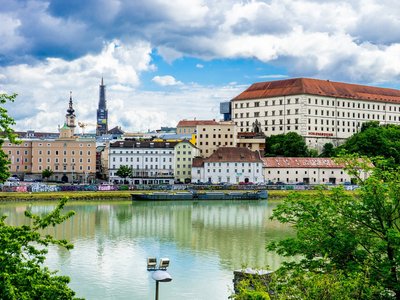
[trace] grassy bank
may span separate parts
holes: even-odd
[[[63,192],[46,192],[38,193],[0,192],[0,202],[27,201],[50,201],[57,200],[63,197],[68,197],[72,200],[131,200],[130,195],[133,191],[81,191],[83,192],[72,191],[70,192],[67,191]],[[284,198],[293,191],[279,190],[272,190],[268,191],[270,200],[279,200]],[[309,190],[304,191],[298,191],[299,193],[311,195],[315,194],[319,191]]]

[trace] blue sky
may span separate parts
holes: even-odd
[[[57,131],[57,126],[63,124],[70,91],[72,90],[77,120],[88,123],[95,123],[98,100],[98,86],[103,75],[106,84],[110,127],[121,126],[123,130],[132,132],[176,125],[180,119],[206,119],[219,118],[219,103],[231,99],[254,82],[300,77],[308,77],[394,88],[400,88],[400,5],[398,0],[185,0],[149,0],[143,1],[121,0],[28,0],[0,0],[0,92],[18,93],[17,102],[8,106],[10,114],[15,117],[17,130]]]

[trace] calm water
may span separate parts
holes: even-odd
[[[77,296],[89,299],[154,299],[155,283],[146,269],[146,258],[150,256],[169,258],[171,262],[168,271],[174,279],[168,283],[160,283],[160,299],[197,299],[212,300],[227,299],[232,291],[233,270],[244,266],[263,267],[268,265],[270,269],[275,269],[281,261],[277,255],[265,252],[266,242],[291,235],[291,230],[275,221],[268,220],[276,203],[254,201],[238,202],[238,201],[196,203],[191,202],[145,203],[115,202],[70,202],[65,209],[76,211],[76,216],[55,228],[47,231],[59,238],[65,238],[73,242],[75,248],[70,251],[55,247],[49,252],[47,263],[51,269],[58,269],[61,273],[71,277],[70,287],[77,292]],[[30,204],[24,203],[0,204],[0,213],[8,215],[8,224],[21,225],[25,220],[23,213]],[[31,205],[33,212],[39,214],[52,210],[54,205],[47,203],[36,203]]]

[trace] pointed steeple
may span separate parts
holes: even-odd
[[[96,135],[99,136],[105,134],[107,134],[108,130],[108,112],[106,104],[106,87],[104,84],[103,76],[102,75],[101,82],[101,83],[99,87],[99,102],[97,112],[97,124]]]
[[[76,117],[74,113],[75,111],[73,107],[72,95],[72,91],[70,91],[69,108],[68,106],[66,117],[66,122],[67,126],[71,127],[72,128],[76,127],[75,122],[75,117]]]
[[[73,115],[74,113],[73,105],[72,96],[72,91],[70,91],[69,107],[67,110],[67,111],[69,115]]]

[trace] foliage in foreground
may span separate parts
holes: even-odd
[[[4,182],[8,179],[10,175],[9,168],[9,158],[2,148],[3,144],[6,138],[13,143],[17,143],[15,134],[11,126],[15,124],[14,119],[8,115],[7,109],[2,106],[8,102],[14,102],[17,95],[16,94],[10,95],[5,94],[0,92],[0,182]]]
[[[376,160],[373,170],[364,161],[363,168],[370,168],[371,174],[369,178],[364,180],[359,178],[360,189],[357,196],[346,194],[342,188],[335,188],[329,193],[321,193],[312,197],[295,193],[291,194],[274,212],[272,218],[291,225],[297,230],[296,237],[268,244],[267,249],[287,257],[298,257],[295,262],[285,263],[276,273],[270,287],[276,299],[400,299],[400,229],[399,225],[400,211],[400,167],[391,166],[385,161]],[[361,162],[353,157],[344,160],[353,176],[358,176]]]
[[[6,216],[0,217],[0,299],[20,300],[29,299],[62,299],[74,299],[75,292],[68,287],[69,277],[65,276],[57,276],[56,272],[50,271],[47,267],[43,266],[48,246],[53,245],[58,245],[72,250],[72,244],[65,240],[58,240],[49,235],[42,236],[40,232],[47,227],[54,226],[63,222],[74,214],[74,212],[69,212],[63,215],[61,212],[68,198],[63,198],[54,210],[48,214],[43,216],[34,215],[28,209],[24,215],[30,219],[32,225],[12,226],[5,224]]]

